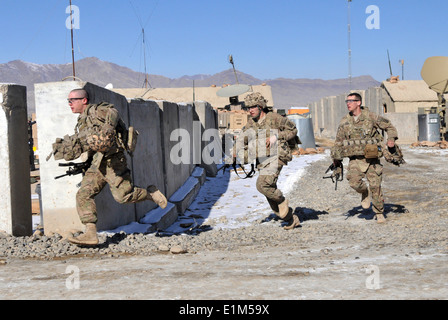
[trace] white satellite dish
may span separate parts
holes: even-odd
[[[250,91],[251,89],[252,88],[248,85],[242,84],[239,84],[235,85],[231,85],[218,90],[216,94],[221,97],[235,97]]]

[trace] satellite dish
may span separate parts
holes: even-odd
[[[251,89],[252,88],[248,85],[242,84],[239,84],[235,85],[231,85],[218,90],[216,94],[221,97],[235,97],[250,91]]]
[[[436,56],[428,58],[425,62],[423,66],[421,72],[422,79],[426,82],[430,89],[440,94],[446,93],[448,88],[448,57],[440,56]]]

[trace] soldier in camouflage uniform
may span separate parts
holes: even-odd
[[[241,162],[248,163],[256,160],[257,168],[260,173],[256,183],[257,190],[265,196],[270,206],[277,216],[289,224],[284,228],[288,230],[300,226],[300,222],[297,216],[293,214],[292,210],[289,206],[288,201],[277,187],[278,178],[283,166],[287,164],[292,158],[291,150],[289,142],[297,137],[297,130],[294,123],[290,121],[285,117],[273,112],[268,112],[267,107],[267,102],[261,94],[257,93],[251,93],[245,99],[245,107],[249,109],[250,118],[238,137],[236,145],[237,155]]]
[[[343,158],[346,157],[350,158],[348,170],[347,178],[351,187],[361,194],[361,204],[364,209],[369,209],[371,203],[378,223],[385,223],[384,210],[384,201],[381,187],[383,167],[379,159],[382,155],[382,136],[378,130],[385,130],[387,133],[387,148],[395,148],[395,141],[398,137],[397,130],[388,119],[371,112],[366,108],[361,106],[362,102],[362,98],[358,93],[353,93],[348,96],[346,101],[349,114],[342,119],[338,128],[334,147],[332,148],[331,155],[335,165],[340,165]],[[363,179],[366,178],[369,184],[369,188]]]
[[[62,139],[57,139],[60,144],[56,143],[54,156],[56,160],[64,158],[67,162],[87,154],[92,160],[92,164],[85,173],[76,196],[76,203],[81,222],[86,225],[86,232],[78,237],[72,237],[68,239],[72,243],[84,245],[96,245],[98,241],[96,225],[97,215],[94,197],[108,184],[115,200],[120,203],[134,203],[147,200],[152,200],[162,208],[166,207],[167,201],[164,195],[154,186],[150,186],[146,189],[133,186],[130,173],[127,164],[123,146],[120,142],[117,133],[118,125],[124,125],[116,109],[110,104],[103,102],[99,104],[89,104],[87,91],[81,89],[76,89],[69,92],[68,101],[72,112],[79,114],[74,136],[66,136]]]

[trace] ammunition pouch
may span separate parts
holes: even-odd
[[[132,156],[136,148],[139,132],[132,126],[131,125],[128,129],[122,119],[121,118],[118,122],[116,129],[117,137],[117,142],[120,147],[126,150],[128,154]]]
[[[132,155],[136,148],[137,140],[139,133],[134,127],[130,126],[128,130],[128,140],[126,145],[126,149],[129,154]]]
[[[378,146],[375,144],[368,144],[365,146],[364,153],[364,157],[367,159],[372,159],[379,158]]]
[[[382,139],[381,140],[373,138],[368,139],[353,139],[336,142],[331,151],[331,157],[334,159],[341,160],[346,157],[361,156],[368,158],[379,158],[383,156],[381,145]]]

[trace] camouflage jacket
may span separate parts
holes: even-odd
[[[114,106],[105,102],[98,104],[91,104],[87,106],[83,113],[79,115],[74,135],[67,135],[62,139],[56,139],[56,143],[53,145],[55,160],[64,159],[68,161],[74,160],[80,157],[84,153],[88,153],[89,157],[99,158],[96,164],[99,164],[104,156],[108,157],[124,151],[117,138],[117,128],[124,124]],[[96,154],[101,154],[100,158]]]
[[[237,142],[237,154],[240,160],[244,160],[245,164],[257,159],[260,166],[262,166],[275,160],[279,160],[284,164],[292,160],[291,147],[291,141],[294,141],[297,136],[297,129],[294,123],[287,118],[273,112],[268,112],[264,118],[258,121],[254,121],[253,119],[249,119],[247,123],[243,128],[241,133],[238,137]],[[272,135],[277,135],[277,140],[276,149],[266,148],[266,139]]]
[[[383,117],[369,111],[368,108],[362,107],[362,111],[357,120],[350,113],[343,118],[340,123],[337,132],[334,146],[331,151],[331,157],[337,160],[341,160],[345,157],[359,156],[363,156],[365,147],[368,144],[374,144],[378,146],[379,152],[378,158],[382,156],[382,147],[383,137],[379,130],[385,130],[387,133],[388,140],[394,140],[398,139],[398,134],[396,129],[389,120]]]

